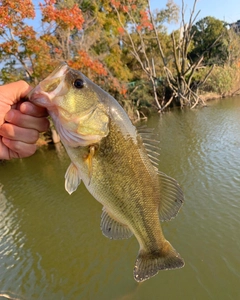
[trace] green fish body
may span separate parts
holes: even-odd
[[[65,175],[65,188],[69,194],[75,191],[82,180],[92,196],[104,206],[101,218],[101,230],[106,237],[113,239],[123,239],[131,237],[133,233],[139,243],[140,248],[134,269],[134,277],[136,281],[141,282],[157,274],[161,270],[180,268],[184,266],[184,261],[172,246],[165,238],[162,231],[160,221],[169,220],[176,216],[183,202],[183,194],[181,188],[175,180],[158,171],[150,160],[143,139],[131,122],[126,113],[116,100],[78,71],[74,70],[63,64],[33,90],[29,96],[30,101],[47,108],[69,156],[71,163]]]

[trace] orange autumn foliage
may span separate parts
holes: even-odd
[[[31,0],[23,0],[19,1],[7,0],[1,0],[0,3],[0,28],[8,27],[10,28],[13,26],[14,22],[19,22],[26,18],[31,18],[32,20],[35,16],[35,12],[33,4]]]
[[[90,73],[93,80],[95,75],[107,76],[107,72],[99,60],[90,58],[92,57],[82,49],[75,49],[71,39],[71,31],[74,29],[75,34],[81,31],[84,20],[81,10],[76,4],[69,8],[65,7],[61,8],[58,7],[55,0],[44,0],[44,2],[39,4],[42,14],[42,18],[43,24],[47,25],[44,32],[36,32],[35,28],[28,25],[27,20],[34,19],[36,15],[34,6],[31,0],[23,0],[19,1],[11,0],[0,1],[0,62],[7,63],[2,69],[3,71],[1,76],[2,82],[7,82],[13,79],[12,67],[21,68],[22,74],[26,74],[26,78],[36,83],[52,71],[61,60],[67,61],[71,66],[81,70],[85,70]],[[66,36],[64,43],[53,34],[55,28],[60,28],[61,38]],[[66,57],[66,52],[63,46],[69,49],[68,57]],[[19,79],[17,75],[16,79]]]
[[[55,22],[60,26],[64,28],[70,28],[68,29],[72,30],[75,28],[79,30],[83,29],[82,28],[82,25],[84,21],[81,10],[80,9],[77,5],[78,4],[74,4],[72,8],[63,8],[59,9],[54,6],[56,4],[56,0],[44,0],[45,4],[41,3],[40,2],[40,6],[42,13],[43,17],[43,21],[48,22]]]
[[[120,13],[126,17],[130,19],[130,23],[134,23],[134,25],[138,31],[145,30],[145,29],[152,30],[153,30],[153,26],[149,16],[148,10],[146,9],[140,9],[137,11],[138,0],[129,0],[120,2],[120,1],[115,0],[111,0],[111,5]],[[124,32],[124,28],[120,27],[119,26],[118,31],[121,35]],[[136,17],[136,12],[139,15],[137,16]],[[128,30],[128,28],[125,29],[126,30]],[[126,25],[129,26],[129,25],[130,24]]]
[[[70,65],[69,66],[75,69],[81,69],[84,73],[84,69],[88,74],[88,70],[95,72],[97,75],[101,75],[105,76],[107,75],[107,71],[99,61],[91,59],[89,55],[83,50],[79,50],[78,52],[78,56],[75,57],[74,60],[69,60],[66,62]]]

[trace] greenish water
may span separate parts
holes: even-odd
[[[159,131],[160,147],[160,170],[177,179],[185,192],[185,204],[176,218],[170,222],[163,224],[164,234],[185,260],[186,265],[183,269],[168,271],[160,271],[157,276],[141,284],[135,283],[132,272],[138,249],[138,243],[134,237],[128,240],[114,241],[105,238],[100,230],[101,205],[91,197],[82,184],[70,197],[64,189],[64,174],[70,162],[61,146],[40,149],[35,155],[27,159],[7,162],[0,166],[0,295],[0,300],[9,298],[30,300],[91,299],[141,300],[164,299],[240,299],[240,129],[240,97],[210,103],[209,107],[190,111],[172,111],[160,116],[152,117],[147,124]]]

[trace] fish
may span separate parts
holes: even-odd
[[[149,133],[144,131],[140,134],[118,101],[79,71],[71,68],[65,63],[61,63],[49,76],[38,84],[28,95],[30,101],[47,109],[51,117],[62,142],[71,161],[65,175],[65,189],[70,195],[74,192],[82,181],[90,193],[103,206],[100,225],[103,235],[114,240],[127,239],[134,235],[139,243],[139,250],[133,270],[134,279],[138,282],[144,281],[156,275],[161,270],[177,269],[184,266],[184,261],[178,253],[164,236],[160,221],[169,221],[177,215],[184,201],[183,191],[177,181],[158,170],[154,163],[154,144],[149,143]]]

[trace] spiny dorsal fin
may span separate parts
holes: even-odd
[[[100,225],[103,235],[111,239],[127,239],[131,237],[132,236],[132,232],[131,231],[127,226],[122,224],[115,220],[111,217],[109,215],[105,208],[103,206],[103,210],[101,218],[101,225]]]
[[[146,126],[142,126],[137,129],[137,130],[141,137],[143,142],[143,144],[147,152],[149,158],[152,163],[155,167],[158,167],[159,161],[159,154],[160,156],[159,149],[159,141],[155,139],[156,135],[153,128],[147,128]]]
[[[77,167],[72,163],[71,163],[68,168],[65,174],[65,188],[68,193],[71,194],[76,190],[81,181]]]
[[[159,216],[161,221],[168,221],[175,217],[180,209],[184,201],[184,197],[183,192],[176,180],[168,176],[161,172],[158,172],[159,176],[160,189],[161,193],[161,197],[159,205]]]

